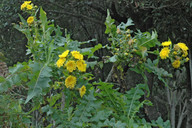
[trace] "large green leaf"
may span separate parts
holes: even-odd
[[[81,49],[82,54],[84,55],[88,55],[88,58],[96,58],[98,57],[94,56],[94,52],[102,48],[102,44],[98,43],[100,44],[94,46],[94,47],[85,48]]]
[[[76,110],[74,112],[74,117],[72,119],[72,123],[73,123],[78,126],[81,127],[82,127],[84,123],[86,123],[90,121],[90,117],[91,119],[94,112],[95,113],[97,109],[99,109],[102,103],[101,101],[97,101],[97,100],[94,96],[94,90],[90,90],[89,95],[85,95],[83,99],[81,100],[81,104],[78,105]],[[97,119],[93,118],[94,119],[96,120]]]
[[[26,26],[28,26],[28,24],[26,20],[19,14],[18,14],[23,25],[24,24]]]
[[[145,100],[141,102],[140,103],[140,98],[145,94],[145,90],[149,87],[145,84],[137,84],[135,88],[131,88],[131,90],[127,91],[124,98],[125,98],[126,102],[127,117],[131,118],[135,117],[137,112],[139,112],[139,110],[142,106],[143,107],[144,104],[148,105],[152,105],[152,103],[150,101],[146,100]]]
[[[105,103],[107,107],[111,108],[115,111],[119,113],[117,114],[122,114],[122,110],[123,112],[124,110],[123,106],[124,102],[122,98],[121,99],[122,95],[122,94],[118,92],[118,89],[113,89],[114,85],[113,84],[100,81],[101,82],[96,83],[95,81],[94,85],[100,85],[96,87],[101,90],[100,91],[100,92],[95,94],[98,96],[103,102],[104,100],[104,105]]]
[[[105,23],[106,27],[105,33],[107,34],[111,33],[111,34],[115,35],[116,31],[116,25],[114,24],[115,22],[115,20],[111,18],[109,10],[107,10],[107,15]]]
[[[47,18],[46,13],[41,7],[40,9],[40,19],[42,23],[42,24],[44,27],[47,22]]]
[[[137,35],[134,37],[136,39],[136,43],[138,47],[147,47],[145,48],[150,49],[152,47],[157,46],[155,45],[160,45],[160,43],[157,39],[158,36],[156,31],[152,31],[152,34],[148,33],[150,32],[146,32],[142,33],[141,31],[139,31],[135,34]]]
[[[127,23],[123,23],[123,21],[119,26],[118,24],[118,28],[125,30],[127,27],[134,25],[133,20],[129,18],[127,21]]]
[[[165,70],[162,68],[157,67],[158,60],[154,60],[153,62],[149,59],[148,59],[146,64],[145,62],[145,67],[149,73],[150,72],[151,72],[158,76],[158,79],[162,81],[165,85],[166,87],[167,85],[167,81],[166,83],[165,78],[168,78],[173,77],[171,73],[169,73]]]
[[[109,62],[112,62],[113,63],[117,61],[117,55],[115,55],[109,58]]]
[[[52,76],[51,74],[52,70],[51,68],[46,65],[48,64],[43,64],[35,62],[36,63],[30,64],[31,69],[32,67],[32,72],[30,78],[30,82],[29,80],[28,84],[30,88],[30,90],[29,90],[27,98],[25,102],[26,103],[34,97],[39,95],[42,94],[43,90],[44,89],[48,87],[49,87],[49,82],[51,81],[50,77]]]

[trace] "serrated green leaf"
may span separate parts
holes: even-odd
[[[148,59],[146,64],[145,62],[145,68],[146,68],[148,72],[152,72],[156,75],[157,75],[159,80],[161,80],[167,87],[167,82],[165,80],[166,77],[172,77],[172,74],[167,72],[167,71],[162,68],[158,68],[157,65],[157,60],[154,60],[153,62],[149,59]]]
[[[96,58],[98,57],[94,56],[94,52],[102,48],[102,45],[101,44],[97,44],[99,45],[95,45],[94,47],[85,48],[81,49],[81,53],[85,56],[86,55],[88,55],[88,58]]]
[[[92,53],[93,53],[98,50],[102,48],[102,44],[98,43],[100,44],[96,45],[91,49]]]
[[[44,27],[45,27],[45,25],[47,22],[46,12],[42,9],[42,6],[40,9],[40,19]]]
[[[98,111],[96,114],[96,115],[93,116],[91,120],[92,121],[99,122],[100,120],[104,120],[108,119],[108,118],[112,113],[112,111],[108,110],[100,110],[102,111]]]
[[[27,84],[30,86],[30,90],[29,90],[27,98],[25,102],[25,104],[34,97],[39,95],[42,94],[43,90],[44,89],[48,87],[49,87],[49,82],[51,81],[50,77],[52,76],[51,73],[52,69],[45,64],[44,65],[37,63],[35,63],[30,65],[33,70],[32,76],[29,78],[31,78],[29,83]]]
[[[113,36],[116,32],[116,25],[114,25],[115,20],[111,18],[109,10],[107,10],[107,15],[105,23],[106,27],[105,33],[107,34],[111,33]]]
[[[95,69],[94,68],[97,63],[97,61],[94,61],[90,62],[86,62],[87,66],[87,67],[91,67],[91,69]]]
[[[149,32],[145,32],[143,33],[140,31],[139,30],[136,34],[136,36],[134,38],[136,39],[137,47],[146,47],[147,49],[151,49],[149,48],[153,47],[157,45],[160,45],[160,43],[157,39],[158,35],[157,37],[157,32],[155,31],[153,31],[151,35]]]
[[[123,22],[119,25],[116,27],[124,30],[126,30],[127,27],[134,25],[133,21],[130,17],[125,24],[124,22],[123,24]]]
[[[115,55],[109,58],[109,62],[112,62],[113,63],[117,61],[117,56]]]

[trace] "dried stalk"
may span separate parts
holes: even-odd
[[[185,102],[180,115],[179,116],[178,125],[177,123],[177,128],[181,128],[181,126],[182,122],[185,117],[187,113],[187,108],[186,110],[187,106],[187,100],[185,100]]]

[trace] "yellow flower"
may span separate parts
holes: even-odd
[[[24,10],[26,8],[27,4],[25,3],[23,3],[20,8],[22,10]]]
[[[30,10],[34,7],[32,5],[27,5],[27,10]]]
[[[172,64],[173,67],[175,68],[179,68],[180,66],[180,60],[175,60]]]
[[[170,49],[168,47],[164,47],[160,52],[160,55],[161,59],[167,59],[165,58],[169,57]]]
[[[26,1],[21,6],[20,8],[21,8],[21,10],[24,10],[27,7],[28,10],[31,10],[32,9],[32,6],[31,5],[28,7],[27,6],[31,3],[31,1]],[[31,6],[31,7],[30,6]],[[31,8],[31,9],[30,8]]]
[[[177,55],[177,52],[175,51],[172,53],[175,55]]]
[[[35,17],[32,16],[28,17],[27,22],[28,24],[32,24],[34,22],[34,18]]]
[[[69,51],[70,50],[67,50],[60,55],[59,56],[60,58],[64,58],[68,55]]]
[[[30,2],[32,1],[26,1],[23,3],[28,4],[32,3]]]
[[[181,56],[185,57],[189,54],[188,53],[187,51],[183,51],[183,55]]]
[[[188,46],[187,48],[186,44],[179,42],[181,43],[176,44],[178,45],[179,45],[179,46],[183,51],[187,51],[188,50]]]
[[[177,51],[180,49],[179,45],[177,44],[174,45],[174,50]]]
[[[74,58],[76,59],[83,60],[83,55],[79,53],[81,52],[78,51],[72,51],[71,53]]]
[[[56,63],[56,64],[59,69],[62,65],[63,67],[64,62],[65,64],[66,58],[59,58],[59,59]]]
[[[70,72],[74,72],[72,71],[76,69],[76,65],[75,61],[68,61],[65,66],[66,66],[68,71]]]
[[[190,61],[189,60],[188,56],[185,61],[186,62]]]
[[[81,72],[85,72],[86,70],[87,63],[86,65],[84,60],[78,60],[76,64],[77,64],[78,71],[79,69]]]
[[[71,76],[68,76],[65,80],[65,86],[68,88],[73,89],[76,84],[76,77],[69,75]]]
[[[166,42],[162,42],[162,46],[168,46],[172,44],[172,42],[170,41],[164,41]]]
[[[86,92],[86,87],[83,85],[79,90],[80,96],[83,97],[83,96]]]

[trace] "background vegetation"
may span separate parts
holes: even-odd
[[[182,99],[175,104],[175,109],[184,111],[176,113],[174,121],[179,122],[182,115],[182,123],[181,127],[192,127],[191,120],[192,122],[191,103],[192,94],[191,89],[192,77],[190,73],[192,69],[191,66],[192,34],[192,22],[191,24],[192,16],[192,2],[189,0],[160,0],[156,1],[146,0],[118,0],[120,1],[112,0],[94,0],[90,1],[86,0],[67,0],[63,1],[59,0],[36,0],[32,1],[35,5],[42,6],[46,12],[48,17],[53,20],[56,25],[60,26],[64,36],[66,28],[71,35],[72,40],[84,41],[93,39],[97,39],[89,44],[84,45],[81,47],[92,47],[100,43],[104,46],[110,42],[106,39],[109,37],[105,33],[106,26],[104,25],[107,15],[107,9],[109,9],[112,18],[115,19],[116,26],[122,22],[126,23],[128,18],[132,19],[135,25],[129,28],[134,31],[138,29],[143,32],[156,30],[158,34],[158,41],[164,41],[169,39],[174,43],[181,42],[185,42],[189,48],[189,54],[190,62],[185,64],[186,67],[179,70],[169,70],[169,69],[163,60],[159,65],[176,76],[169,79],[169,85],[173,85],[172,81],[176,81],[177,85],[173,88],[178,92],[170,92],[160,85],[156,77],[150,74],[147,74],[149,81],[149,88],[152,93],[148,98],[154,103],[154,107],[145,107],[145,118],[149,120],[155,120],[160,116],[165,119],[169,119],[168,111],[172,109],[173,102],[164,98],[167,94],[174,95],[173,99],[179,97]],[[0,47],[0,51],[5,55],[6,59],[1,60],[6,62],[8,66],[11,66],[19,61],[20,62],[27,61],[30,57],[25,55],[26,53],[26,45],[27,40],[25,36],[13,27],[14,23],[18,24],[20,20],[18,14],[19,12],[27,20],[28,15],[20,10],[20,5],[24,2],[21,0],[2,0],[0,3]],[[97,79],[105,81],[108,75],[111,70],[112,66],[107,66],[104,64],[103,68],[96,66],[93,71],[90,69]],[[137,84],[137,78],[134,82],[132,78],[138,77],[138,74],[135,74],[130,77],[129,76],[134,73],[125,69],[128,67],[124,67],[124,73],[126,74],[125,83],[129,83],[130,86]],[[95,52],[95,55],[99,57],[97,61],[101,62],[105,61],[104,55],[112,55],[106,49],[102,49]],[[116,72],[110,82],[118,81],[119,82],[123,82],[114,76],[119,73]],[[150,58],[153,60],[155,56],[151,55]],[[165,110],[164,104],[168,104]]]

